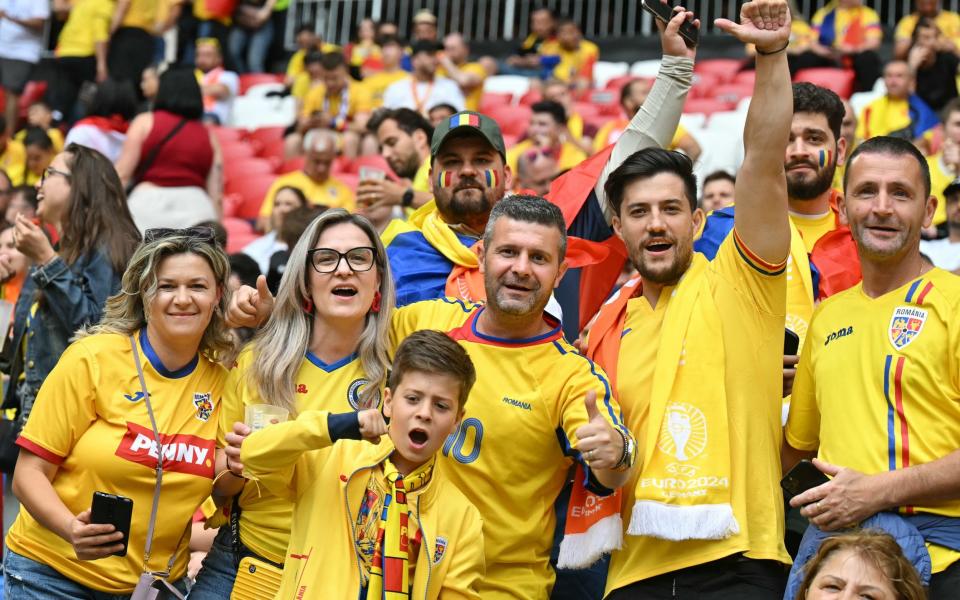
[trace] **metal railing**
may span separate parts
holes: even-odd
[[[365,18],[396,23],[401,37],[410,38],[413,14],[425,7],[437,16],[440,35],[457,30],[473,42],[513,41],[523,39],[528,33],[531,12],[544,6],[575,19],[582,27],[586,38],[593,40],[616,39],[652,35],[655,29],[652,19],[639,5],[638,0],[326,0],[293,0],[288,11],[285,39],[287,46],[292,48],[295,29],[302,23],[312,23],[325,41],[342,44],[349,41],[358,23]],[[704,33],[712,33],[714,18],[736,18],[743,0],[690,0],[684,4],[695,11],[701,19]],[[891,29],[900,18],[911,11],[912,0],[865,0],[866,4],[878,11],[885,26]],[[796,0],[799,11],[808,20],[829,0]],[[960,10],[960,0],[943,0],[942,5],[949,10]]]

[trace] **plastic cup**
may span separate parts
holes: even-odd
[[[287,409],[267,404],[256,404],[246,406],[245,411],[245,423],[254,432],[258,431],[272,424],[277,423],[284,422],[288,419],[289,413]]]

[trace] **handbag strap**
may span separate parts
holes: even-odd
[[[153,497],[143,562],[145,572],[147,572],[148,564],[150,558],[157,514],[159,505],[163,473],[162,463],[164,454],[161,436],[156,421],[149,393],[146,386],[144,374],[136,341],[133,335],[129,337],[141,387],[154,435],[157,448],[156,482]],[[171,571],[176,559],[176,551],[175,549],[167,565],[166,575]]]
[[[143,176],[152,165],[163,146],[183,128],[189,120],[183,117],[180,122],[165,135],[151,150],[144,159],[140,162],[135,170],[131,183],[134,184],[139,183]]]

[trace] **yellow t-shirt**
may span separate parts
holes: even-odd
[[[483,93],[483,82],[487,76],[487,71],[480,63],[474,62],[470,62],[459,66],[459,70],[476,75],[480,77],[481,83],[468,94],[464,90],[465,102],[465,110],[479,111],[481,98]],[[435,74],[439,77],[449,77],[445,69],[440,67]]]
[[[592,80],[593,67],[599,58],[599,50],[595,43],[582,39],[577,49],[572,51],[565,50],[558,44],[551,48],[545,48],[546,42],[540,49],[541,55],[554,55],[559,56],[559,62],[553,70],[553,77],[561,81],[569,82],[578,77],[583,77]]]
[[[286,73],[287,77],[293,78],[305,72],[305,67],[304,62],[307,51],[299,48],[291,57],[288,63]],[[341,50],[339,46],[329,43],[323,43],[320,48],[321,53],[337,52]]]
[[[272,213],[274,200],[277,191],[283,187],[290,186],[300,189],[313,204],[321,204],[331,208],[344,208],[352,212],[356,208],[354,192],[351,188],[331,175],[322,183],[316,182],[300,170],[278,177],[268,191],[261,207],[260,215],[266,217]]]
[[[395,344],[414,331],[427,328],[443,330],[466,349],[477,369],[477,379],[465,407],[465,413],[459,428],[448,440],[438,457],[445,473],[479,511],[483,520],[486,576],[477,591],[484,600],[547,600],[555,577],[548,561],[556,522],[553,504],[563,486],[569,466],[581,456],[573,448],[576,444],[575,430],[588,422],[583,399],[588,390],[595,390],[604,415],[614,426],[622,427],[620,411],[603,372],[564,341],[558,323],[548,333],[526,340],[509,340],[487,337],[476,330],[476,320],[484,308],[448,298],[414,303],[396,311],[391,339]]]
[[[157,21],[159,6],[158,0],[131,0],[129,7],[121,23],[121,27],[132,27],[142,29],[152,33]]]
[[[860,6],[845,8],[838,6],[838,1],[834,0],[817,11],[811,21],[812,28],[819,38],[824,33],[833,37],[833,47],[843,43],[859,47],[866,41],[882,39],[883,33],[878,12],[866,6]],[[830,12],[835,12],[833,20],[833,30],[828,32],[822,31],[825,19]]]
[[[865,140],[878,136],[888,135],[911,126],[912,121],[908,101],[904,99],[894,99],[885,95],[869,103],[860,113],[855,136],[857,140]],[[920,135],[925,139],[929,139],[932,134],[928,129]]]
[[[298,413],[307,410],[322,410],[341,414],[361,407],[359,394],[368,381],[365,377],[361,362],[355,353],[331,364],[325,363],[308,351],[295,378],[295,387]],[[290,502],[254,485],[246,485],[240,496],[240,537],[244,544],[257,554],[277,563],[284,563],[293,513],[293,506]],[[246,379],[253,360],[253,352],[248,348],[239,356],[237,366],[230,371],[224,389],[217,443],[220,448],[226,446],[225,434],[232,431],[234,422],[245,420],[245,409],[247,405],[264,403],[258,392]]]
[[[593,143],[595,152],[600,152],[609,145],[616,142],[626,129],[629,123],[628,119],[611,120],[604,124],[599,130]],[[678,150],[681,140],[689,133],[682,124],[678,124],[668,150]]]
[[[587,159],[586,153],[572,142],[564,142],[561,148],[560,156],[558,161],[558,168],[561,172],[571,169]],[[508,150],[506,155],[507,163],[515,174],[517,171],[518,158],[525,152],[534,148],[532,140],[524,140]]]
[[[429,176],[431,165],[431,159],[429,156],[419,167],[413,179],[411,187],[416,191],[433,193],[432,183]]]
[[[53,144],[53,147],[56,152],[61,152],[64,144],[64,136],[60,129],[56,128],[51,128],[46,130],[46,132]],[[26,129],[22,129],[15,134],[14,139],[21,143],[25,140],[26,134]]]
[[[227,26],[231,24],[232,19],[228,16],[223,18],[214,18],[213,13],[207,10],[205,1],[194,1],[193,3],[193,14],[198,20],[203,21],[213,20],[221,23]]]
[[[814,216],[790,213],[790,218],[800,233],[808,253],[812,252],[814,246],[819,239],[823,236],[836,228],[836,216],[832,211],[828,211],[826,214]]]
[[[316,84],[306,93],[301,111],[301,116],[308,117],[318,112],[337,119],[335,129],[340,129],[359,112],[359,106],[362,94],[358,88],[360,84],[356,84],[350,81],[343,93],[331,97],[327,95],[326,87],[321,83]],[[346,101],[345,110],[342,105]]]
[[[24,176],[26,169],[26,150],[22,143],[14,139],[8,140],[6,148],[0,156],[0,167],[8,176],[15,186],[24,184]]]
[[[578,140],[583,137],[584,123],[582,117],[578,114],[575,113],[570,115],[567,121],[567,127],[568,131],[572,137]]]
[[[378,72],[367,77],[361,82],[355,86],[358,96],[358,110],[361,112],[371,112],[382,106],[384,94],[387,88],[394,83],[409,76],[408,72],[398,69],[399,70],[388,72]]]
[[[792,404],[784,435],[791,446],[800,450],[817,451],[820,459],[870,474],[931,462],[960,448],[960,326],[956,318],[960,304],[960,278],[937,268],[922,277],[877,298],[868,297],[859,284],[824,301],[815,312],[793,388]],[[901,507],[900,513],[922,512],[960,517],[960,500],[926,502],[923,506]],[[960,553],[930,545],[933,572],[940,572],[959,558]],[[856,424],[856,433],[852,435],[851,424]]]
[[[778,490],[780,478],[782,355],[786,284],[783,265],[773,265],[750,258],[752,254],[731,234],[722,244],[703,276],[709,278],[712,299],[722,317],[727,408],[731,439],[731,493],[734,513],[741,531],[726,539],[676,542],[645,536],[624,535],[624,547],[612,553],[607,582],[607,592],[660,574],[710,562],[740,552],[751,558],[789,563],[790,559],[783,545],[784,522],[783,507]],[[664,288],[654,309],[643,296],[629,301],[617,368],[617,390],[630,430],[637,435],[640,448],[645,446],[646,423],[660,338],[679,334],[662,329],[664,314],[669,310],[672,289]],[[622,513],[624,526],[631,521],[635,487],[642,474],[642,466],[625,486]],[[672,395],[684,396],[684,387],[697,385],[694,377],[683,378],[679,371]],[[719,373],[710,383],[719,383]]]
[[[944,167],[942,160],[942,152],[938,152],[937,154],[927,157],[927,162],[930,170],[931,180],[931,194],[937,198],[938,202],[933,221],[933,225],[938,225],[946,221],[946,202],[943,193],[944,190],[956,177]]]
[[[960,42],[960,15],[954,12],[946,10],[940,10],[936,17],[934,18],[934,22],[944,36],[955,43]],[[897,23],[894,35],[896,41],[906,40],[910,40],[919,18],[918,13],[912,13],[904,17]]]
[[[155,485],[156,444],[127,335],[99,334],[84,338],[69,346],[41,388],[35,406],[17,444],[58,466],[52,486],[71,514],[89,509],[95,491],[125,496],[133,500],[133,513],[128,550],[124,557],[110,557],[93,561],[78,561],[71,545],[35,520],[22,506],[6,540],[11,550],[49,566],[70,579],[88,587],[111,594],[131,594],[143,569],[143,556]],[[164,447],[164,463],[161,506],[155,526],[149,570],[163,571],[175,550],[179,555],[171,573],[171,581],[184,577],[189,554],[186,550],[193,514],[210,494],[214,473],[215,445],[220,399],[226,374],[224,368],[200,356],[178,372],[167,371],[141,331],[140,350],[146,385]]]
[[[110,23],[113,13],[113,3],[108,0],[76,0],[70,11],[69,16],[59,36],[55,53],[57,57],[85,57],[94,56],[96,43],[108,41]]]

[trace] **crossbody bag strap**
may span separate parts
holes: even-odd
[[[140,161],[136,169],[130,183],[134,186],[139,183],[143,176],[152,165],[156,159],[160,151],[166,143],[176,135],[187,123],[188,119],[184,118],[155,145],[144,159]]]
[[[149,416],[157,447],[156,481],[151,510],[143,561],[145,571],[147,571],[152,548],[152,543],[159,504],[162,482],[163,471],[162,467],[163,453],[162,439],[157,425],[149,393],[146,386],[144,374],[136,341],[133,335],[129,335],[130,342],[142,392]],[[176,549],[167,564],[167,575],[172,568],[176,558]]]

